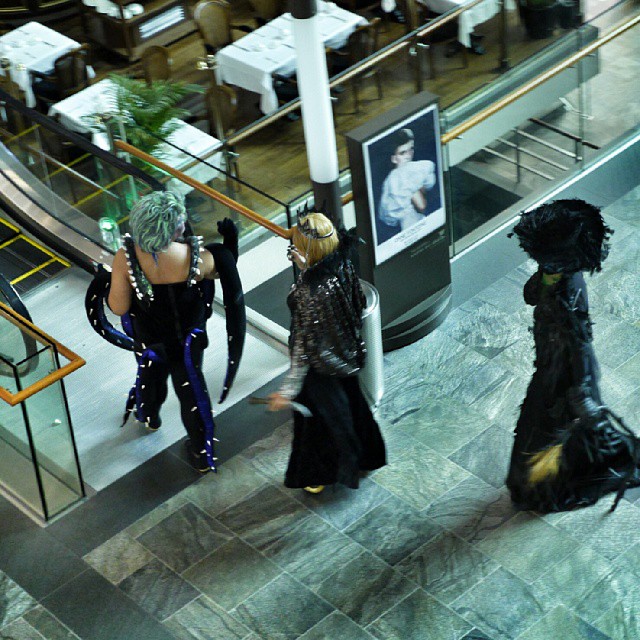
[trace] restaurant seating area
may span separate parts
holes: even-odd
[[[299,96],[295,80],[296,58],[290,14],[285,12],[286,4],[276,0],[185,0],[172,4],[159,0],[125,5],[123,0],[79,0],[76,15],[47,26],[33,20],[0,36],[0,82],[5,90],[75,131],[87,135],[104,148],[111,146],[106,132],[88,120],[95,115],[108,119],[113,115],[106,89],[113,74],[134,78],[151,91],[155,82],[193,85],[175,106],[181,110],[180,122],[160,154],[175,167],[208,182],[216,189],[269,216],[283,214],[283,203],[291,203],[309,190],[309,177],[302,125],[296,111],[279,118],[278,109]],[[421,63],[414,47],[407,47],[330,88],[341,170],[348,167],[344,132],[392,108],[424,88],[438,95],[443,108],[500,76],[500,27],[497,0],[484,0],[441,29],[457,25],[457,43],[468,44],[473,33],[483,32],[486,55],[468,55],[468,47],[461,46],[462,58],[449,55],[436,33],[416,44],[426,45],[426,64]],[[319,1],[318,26],[326,51],[329,74],[332,79],[406,35],[413,20],[429,20],[434,11],[457,7],[453,0],[429,0],[429,13],[413,0],[398,3],[394,13],[383,13],[377,3],[346,1],[336,3]],[[527,35],[512,2],[507,4],[509,60],[511,66],[531,56],[565,33],[560,28],[547,40],[531,40]],[[161,15],[169,5],[179,7],[190,28],[170,35],[172,14],[167,14],[162,31],[148,37],[144,46],[117,30],[125,24],[128,30],[145,18]],[[210,203],[195,197],[189,203],[201,233],[216,233]],[[19,121],[3,123],[3,139],[21,133]],[[109,26],[109,39],[96,35],[94,18]],[[265,115],[273,116],[265,126],[260,121]],[[113,123],[111,135],[122,137]],[[77,160],[76,169],[92,160]],[[75,180],[71,173],[61,188]],[[243,139],[226,141],[240,132]],[[396,20],[400,10],[407,21]],[[129,44],[122,48],[120,34]]]

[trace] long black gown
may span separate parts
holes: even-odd
[[[340,483],[351,488],[358,488],[361,472],[374,470],[386,464],[385,446],[378,426],[360,389],[357,374],[364,362],[365,350],[360,333],[364,296],[354,269],[347,255],[353,240],[343,233],[339,249],[301,273],[287,300],[292,316],[290,347],[292,354],[292,368],[303,381],[295,400],[308,408],[313,415],[307,419],[295,411],[292,451],[285,477],[285,487],[294,488]]]
[[[543,512],[567,510],[592,504],[608,492],[619,491],[620,497],[625,488],[640,484],[636,458],[638,440],[603,406],[598,384],[599,369],[592,345],[592,335],[586,285],[583,275],[579,272],[564,276],[556,285],[542,285],[542,271],[538,270],[525,285],[524,296],[526,303],[534,306],[535,371],[528,388],[515,431],[515,437],[507,483],[514,501],[518,506]],[[532,456],[561,444],[558,472],[536,482],[531,481]]]

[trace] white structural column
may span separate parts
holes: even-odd
[[[301,103],[303,125],[308,161],[316,208],[324,206],[327,213],[337,222],[342,222],[342,209],[338,182],[339,168],[325,51],[318,27],[317,12],[317,0],[291,0],[291,7],[294,41],[297,59],[297,77]]]

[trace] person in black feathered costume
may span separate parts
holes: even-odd
[[[337,230],[325,215],[315,212],[305,216],[294,229],[289,256],[302,270],[287,299],[292,316],[290,341],[291,369],[280,391],[270,395],[269,409],[273,411],[287,408],[293,399],[311,411],[313,417],[305,417],[298,411],[294,411],[294,430],[292,450],[285,478],[285,487],[302,488],[317,494],[326,485],[340,483],[354,489],[358,487],[361,473],[386,465],[385,446],[378,426],[359,387],[357,374],[364,364],[366,351],[360,332],[365,298],[357,275],[349,257],[358,239],[352,234]]]
[[[618,492],[611,510],[615,509],[626,488],[640,484],[638,469],[639,440],[602,402],[598,384],[599,369],[592,345],[592,334],[586,284],[581,271],[598,272],[609,251],[608,239],[612,232],[605,224],[598,208],[581,200],[556,200],[523,214],[513,232],[525,252],[538,263],[539,269],[524,286],[524,297],[527,304],[534,306],[535,371],[527,392],[516,428],[507,485],[516,506],[541,512],[562,511],[590,505],[609,492]]]

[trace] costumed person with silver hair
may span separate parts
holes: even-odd
[[[524,286],[524,300],[534,308],[535,371],[528,388],[515,431],[515,437],[507,483],[512,499],[517,506],[541,512],[562,511],[591,505],[610,492],[618,492],[610,510],[614,511],[626,488],[640,484],[639,462],[640,442],[616,415],[602,401],[599,388],[599,369],[592,345],[592,324],[590,319],[586,283],[581,271],[598,272],[609,251],[608,239],[612,231],[605,223],[598,208],[581,200],[556,200],[523,214],[513,232],[525,251],[540,267]]]
[[[187,217],[182,197],[169,192],[153,192],[139,200],[131,210],[129,219],[130,233],[123,237],[123,246],[115,254],[111,273],[102,264],[88,291],[85,302],[89,318],[95,330],[112,343],[135,352],[138,368],[135,384],[129,394],[124,416],[123,426],[131,413],[152,432],[161,427],[160,409],[167,396],[167,382],[169,375],[180,403],[182,421],[188,435],[187,444],[190,460],[195,469],[203,473],[215,468],[213,412],[202,370],[203,354],[208,344],[206,321],[211,316],[214,291],[214,278],[219,278],[223,289],[229,338],[229,361],[221,402],[232,385],[242,352],[246,328],[244,301],[236,264],[238,253],[238,234],[234,223],[229,218],[217,223],[224,242],[202,246],[202,238],[184,234]],[[113,313],[122,317],[123,334],[110,324],[104,309],[105,300]]]
[[[288,256],[302,269],[286,300],[292,315],[290,341],[291,368],[281,389],[269,397],[269,410],[276,411],[289,407],[293,401],[312,412],[310,417],[295,409],[292,449],[284,484],[290,488],[302,488],[312,493],[318,493],[327,485],[339,483],[351,488],[358,488],[361,473],[379,468],[386,464],[385,446],[378,426],[360,389],[357,374],[365,363],[366,350],[361,336],[362,314],[366,300],[350,257],[358,240],[353,234],[337,230],[329,219],[321,213],[312,212],[302,218],[294,230]]]

